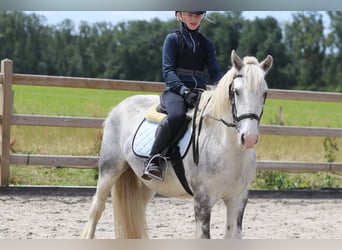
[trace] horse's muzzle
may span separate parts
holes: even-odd
[[[252,135],[254,136],[249,135],[249,136],[243,133],[242,135],[241,133],[240,142],[241,146],[245,148],[252,148],[257,144],[258,140],[258,135]]]
[[[245,122],[239,130],[238,129],[239,133],[238,137],[240,146],[247,149],[252,148],[257,144],[259,137],[258,125],[255,120],[246,120]]]

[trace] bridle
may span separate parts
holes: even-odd
[[[233,121],[233,127],[238,128],[238,123],[243,120],[246,119],[257,120],[258,124],[259,124],[263,114],[263,107],[260,115],[258,115],[254,113],[246,113],[239,116],[237,115],[237,111],[235,99],[234,82],[235,79],[237,78],[241,78],[244,76],[241,74],[236,74],[233,78],[233,80],[229,87],[229,97],[232,109]],[[264,106],[267,96],[267,91],[264,95],[263,106]]]
[[[247,119],[256,120],[259,124],[263,114],[263,107],[260,115],[258,115],[254,113],[246,113],[239,116],[237,114],[237,109],[235,99],[234,79],[241,78],[244,76],[241,74],[236,74],[233,78],[233,79],[229,87],[229,98],[231,106],[233,119],[233,122],[228,122],[223,119],[216,118],[210,115],[206,115],[207,117],[217,121],[221,122],[228,127],[236,128],[238,131],[239,127],[239,122],[245,119]],[[264,106],[267,96],[267,91],[264,96],[263,104]],[[209,103],[210,99],[209,97],[208,103],[207,104]],[[206,108],[206,105],[204,109]],[[201,119],[203,118],[202,116]]]
[[[263,106],[260,116],[254,113],[246,113],[239,116],[237,114],[237,109],[236,105],[235,98],[236,93],[234,87],[234,80],[238,78],[242,78],[244,76],[241,74],[236,74],[233,79],[229,86],[229,98],[232,110],[233,122],[228,122],[221,118],[217,118],[212,116],[208,114],[204,116],[213,119],[213,120],[221,122],[228,127],[234,128],[239,131],[239,125],[240,121],[247,119],[256,120],[259,124],[263,114],[264,105],[267,97],[267,91],[264,95]],[[200,116],[197,135],[197,140],[196,137],[196,122],[199,105],[201,97],[201,94],[199,94],[198,97],[194,112],[192,131],[193,156],[195,164],[197,165],[199,160],[199,145],[198,139],[201,131],[204,115]],[[203,114],[203,113],[211,99],[211,96],[201,112]]]

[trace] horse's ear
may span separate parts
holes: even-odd
[[[233,66],[239,70],[243,67],[243,62],[241,58],[236,54],[235,50],[232,50],[231,55],[231,62]]]
[[[266,73],[266,75],[271,68],[273,64],[273,57],[269,55],[260,63],[260,65],[264,70]]]

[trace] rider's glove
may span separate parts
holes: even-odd
[[[189,108],[193,108],[196,104],[197,102],[198,94],[197,94],[193,92],[188,88],[186,86],[182,86],[180,90],[180,94],[184,99],[187,104],[188,104]]]

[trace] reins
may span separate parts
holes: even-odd
[[[194,113],[192,127],[192,133],[191,138],[193,150],[193,159],[195,164],[198,165],[199,159],[199,148],[198,143],[199,139],[196,140],[196,124],[197,116],[199,105],[201,98],[202,92],[199,92],[196,103]],[[199,124],[198,138],[200,133],[202,125],[202,119],[203,121],[202,115]],[[208,102],[205,107],[206,107],[209,102],[208,100]]]

